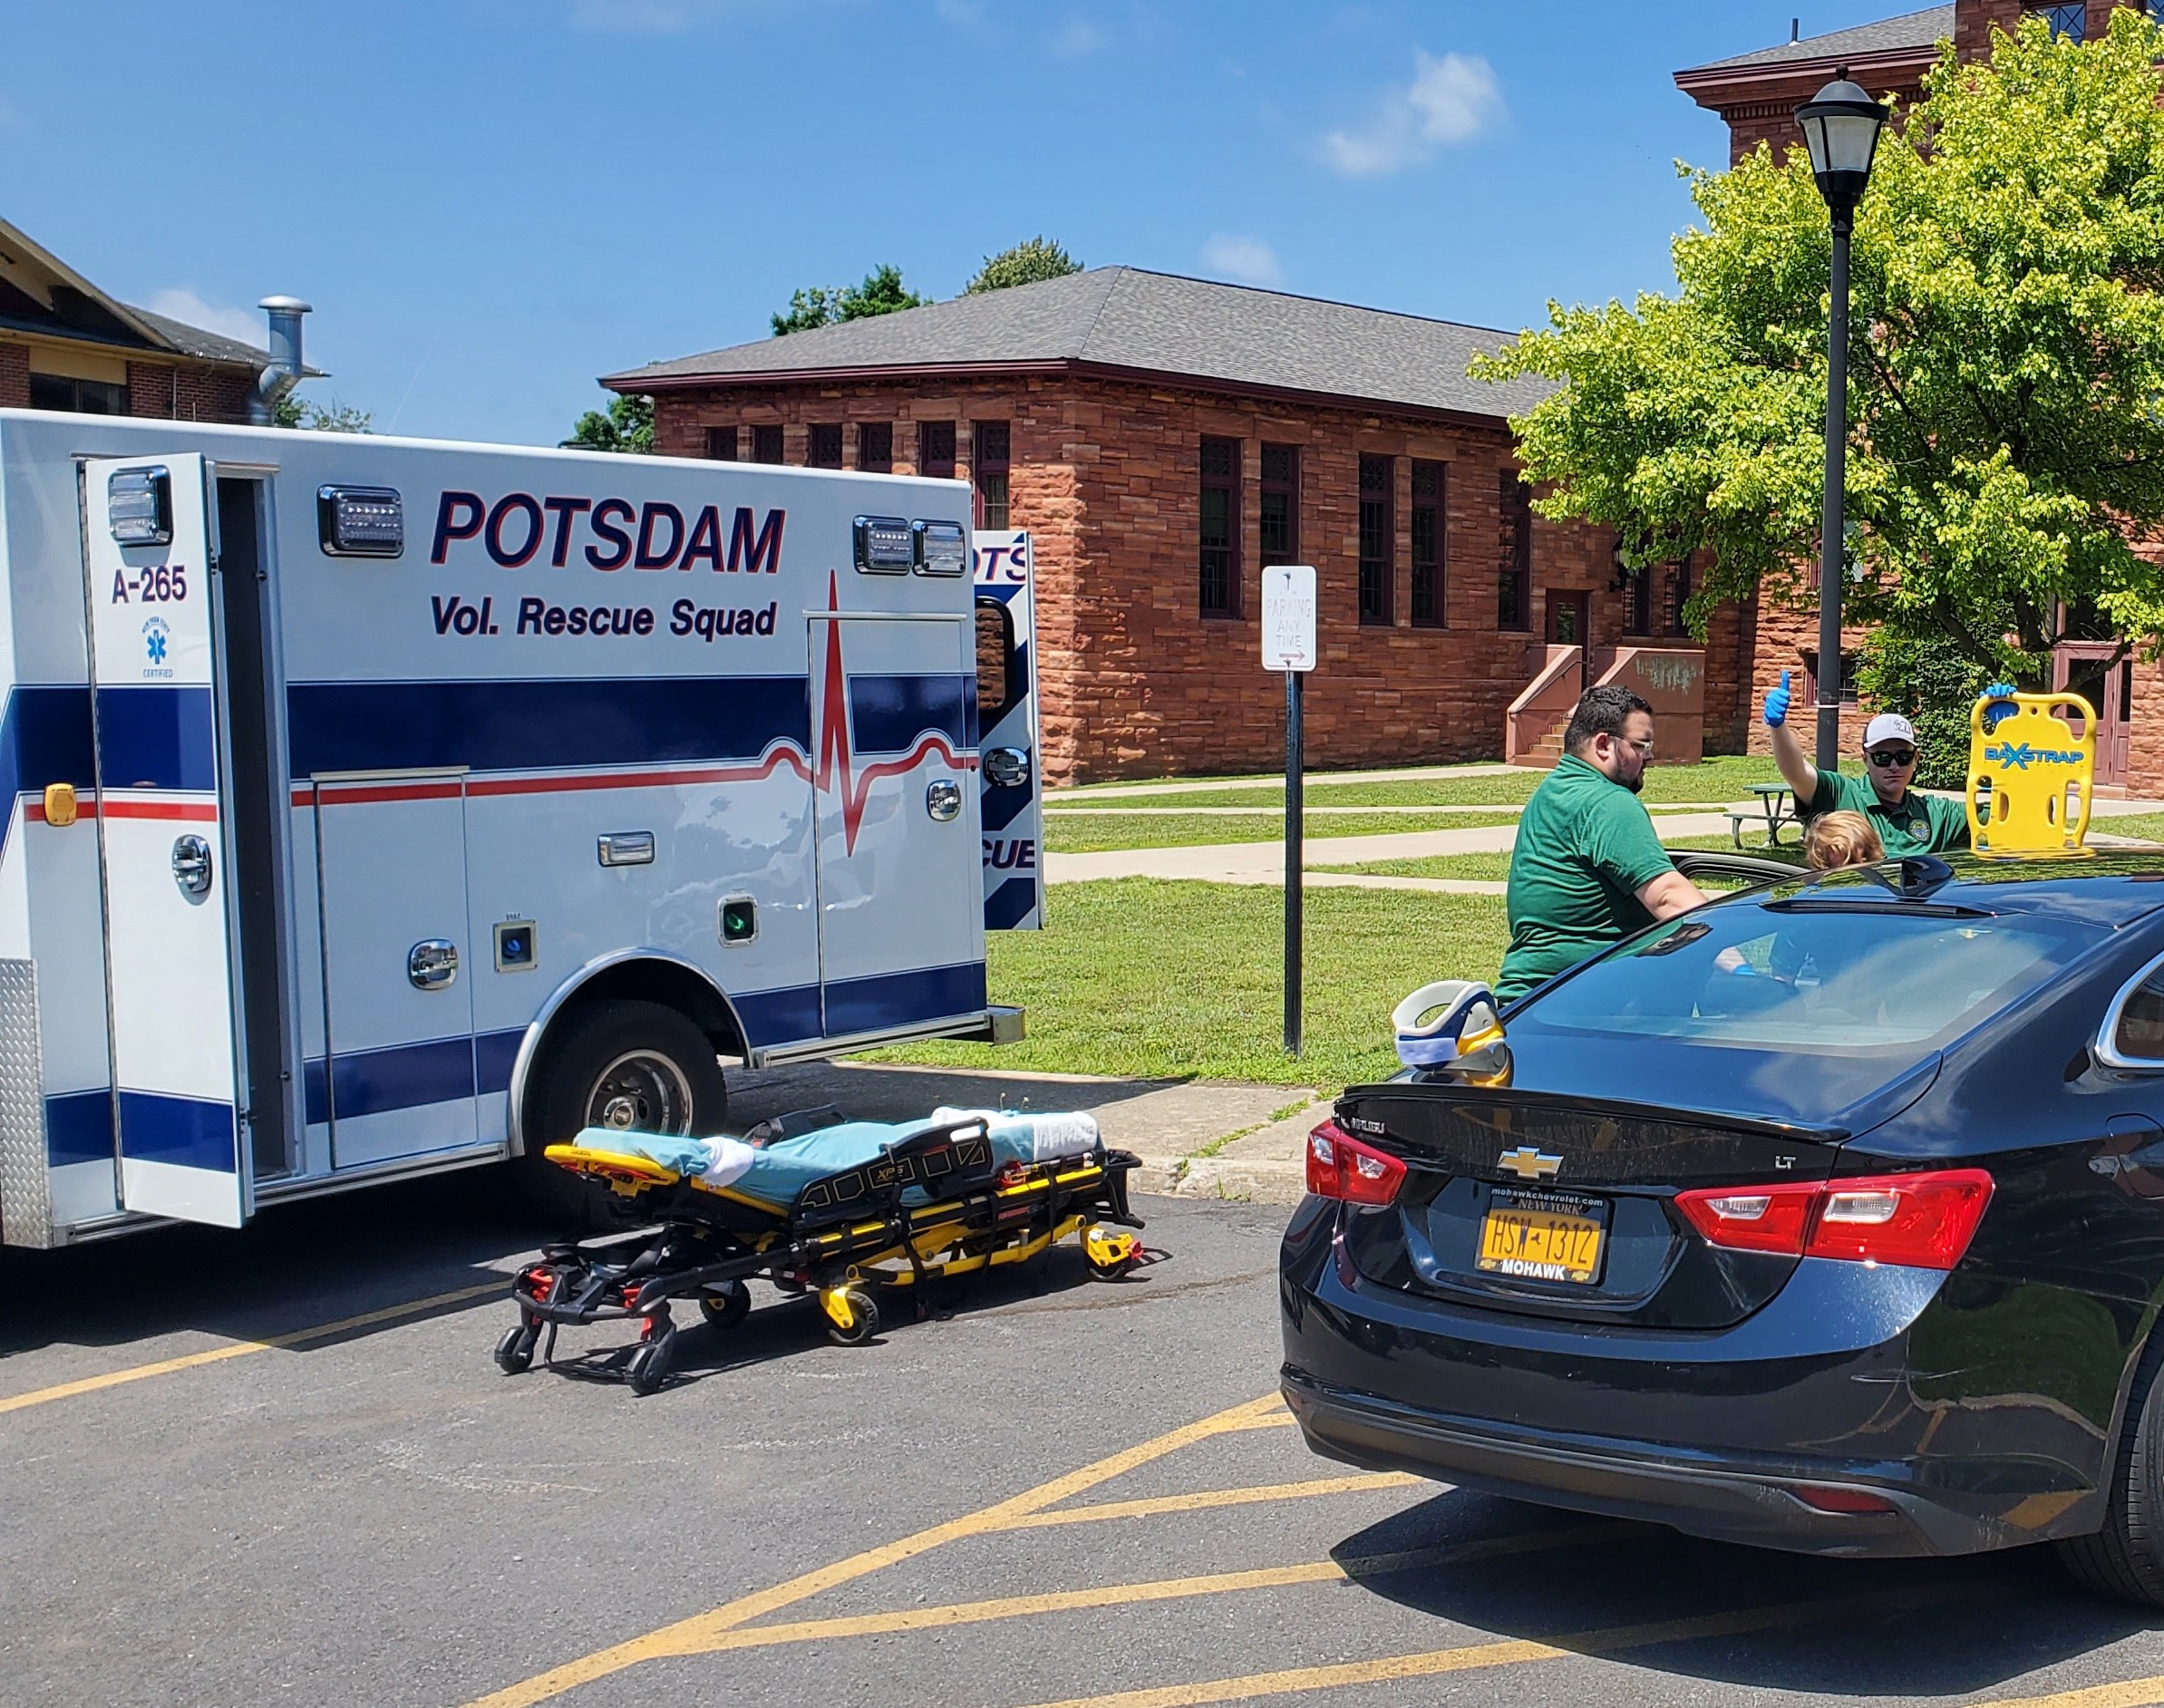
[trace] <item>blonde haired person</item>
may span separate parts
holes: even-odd
[[[1813,870],[1825,871],[1885,859],[1887,852],[1876,830],[1863,812],[1839,810],[1822,812],[1810,820],[1805,831],[1803,845],[1806,864]]]

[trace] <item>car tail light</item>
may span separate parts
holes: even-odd
[[[1844,1179],[1808,1184],[1700,1189],[1677,1194],[1676,1208],[1706,1240],[1716,1247],[1950,1271],[1966,1251],[1994,1191],[1992,1177],[1984,1169],[1970,1169]]]
[[[1348,1135],[1333,1121],[1327,1120],[1311,1131],[1307,1144],[1305,1168],[1307,1191],[1315,1195],[1355,1204],[1379,1206],[1393,1202],[1406,1172],[1404,1162]]]
[[[1743,1188],[1698,1189],[1677,1194],[1677,1208],[1711,1244],[1725,1248],[1801,1255],[1820,1188],[1815,1183]]]

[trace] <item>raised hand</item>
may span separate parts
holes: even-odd
[[[1764,723],[1770,727],[1780,727],[1785,723],[1791,700],[1790,672],[1783,670],[1779,685],[1769,691],[1765,697],[1762,714]]]

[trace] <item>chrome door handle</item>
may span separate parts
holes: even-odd
[[[172,846],[170,862],[173,878],[183,894],[192,900],[204,897],[211,887],[213,876],[212,855],[209,841],[199,835],[187,834],[177,838]]]
[[[950,779],[940,779],[931,782],[927,789],[926,806],[928,814],[935,821],[946,822],[956,819],[961,811],[963,798],[959,784]]]
[[[981,758],[984,773],[994,787],[1011,788],[1027,786],[1031,776],[1030,754],[1018,747],[994,747],[985,751]]]
[[[415,944],[410,951],[407,966],[409,980],[418,990],[435,990],[448,987],[454,982],[458,970],[459,958],[456,946],[445,939],[430,939]]]

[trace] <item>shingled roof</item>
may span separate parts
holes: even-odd
[[[1789,63],[1867,58],[1873,55],[1933,49],[1938,41],[1955,36],[1955,5],[1942,5],[1903,15],[1780,44],[1691,68],[1692,73],[1778,68]]]
[[[1176,376],[1228,389],[1307,395],[1491,419],[1527,410],[1551,389],[1537,380],[1490,385],[1467,377],[1470,359],[1509,342],[1511,333],[1124,267],[1107,267],[709,352],[604,377],[602,383],[624,393],[811,379],[898,377],[1061,370],[1112,377]]]

